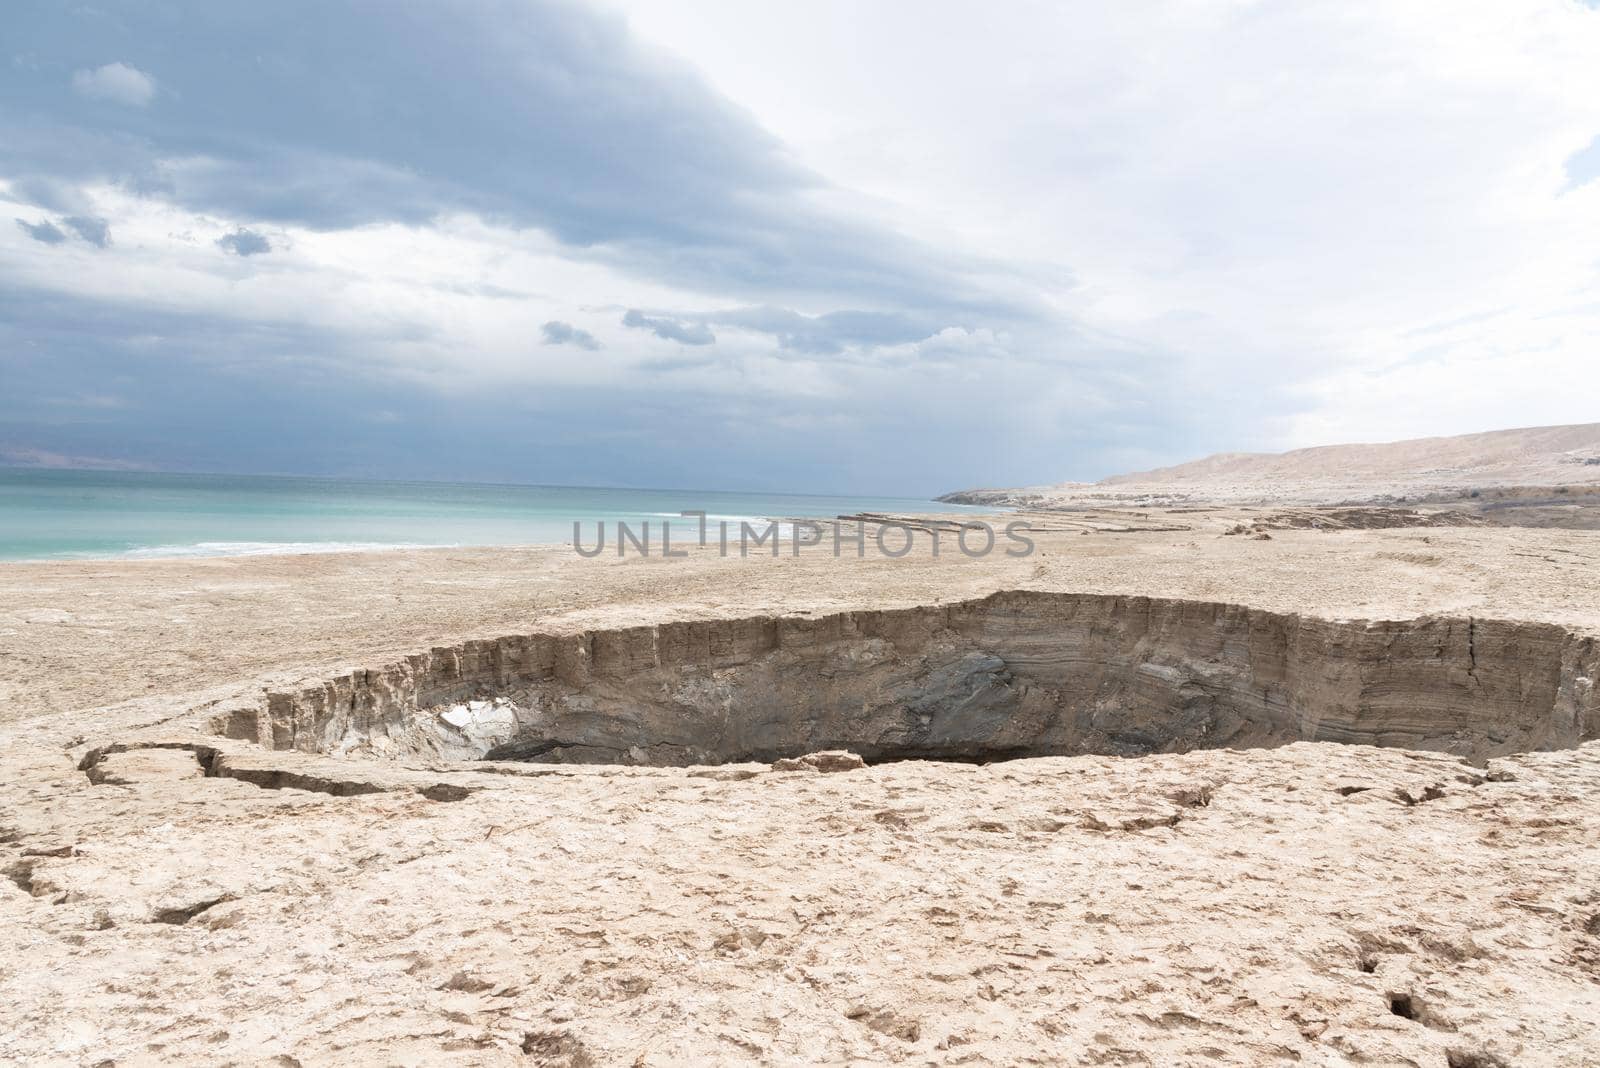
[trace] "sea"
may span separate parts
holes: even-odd
[[[604,522],[612,540],[618,520],[637,530],[647,520],[658,540],[662,520],[673,519],[674,539],[683,542],[694,520],[679,519],[681,511],[705,511],[710,523],[795,518],[827,518],[859,512],[993,512],[989,509],[940,504],[921,498],[390,481],[265,476],[0,468],[0,561],[201,557],[372,550],[394,548],[571,543],[576,522],[582,524],[582,544],[593,547],[597,523]]]

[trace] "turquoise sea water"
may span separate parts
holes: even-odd
[[[609,538],[618,519],[636,526],[649,519],[658,539],[660,521],[686,510],[704,510],[711,520],[833,516],[855,512],[987,511],[940,504],[921,499],[683,491],[340,480],[281,477],[44,470],[0,468],[0,560],[239,555],[260,553],[330,551],[409,546],[460,546],[570,542],[575,520],[583,523],[585,545],[593,545],[596,521],[606,521]],[[673,523],[676,541],[693,520]]]

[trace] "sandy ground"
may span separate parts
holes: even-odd
[[[1456,498],[1492,488],[1543,487],[1546,494],[1559,487],[1593,492],[1600,487],[1600,423],[1515,429],[1383,443],[1320,446],[1279,453],[1222,453],[1170,467],[1112,476],[1093,483],[1072,482],[1014,489],[971,489],[941,498],[960,503],[1006,504],[1048,508],[1107,505],[1113,502],[1287,503],[1328,504],[1428,497]]]
[[[722,779],[654,769],[564,769],[528,778],[478,771],[479,792],[446,804],[404,790],[347,797],[199,777],[189,752],[125,754],[96,785],[49,750],[13,752],[0,800],[21,810],[25,849],[0,883],[0,1059],[9,1063],[597,1064],[937,1064],[1585,1066],[1600,1063],[1600,804],[1600,748],[1497,761],[1484,776],[1437,754],[1300,744],[1276,750],[1160,757],[1025,760],[981,767],[912,762],[829,775],[724,768]]]
[[[947,547],[933,560],[925,538],[906,559],[834,559],[826,547],[793,556],[721,559],[713,549],[684,559],[583,559],[567,548],[445,550],[133,562],[12,564],[0,566],[0,723],[48,715],[48,725],[76,733],[87,726],[64,713],[140,698],[155,698],[267,675],[364,664],[466,638],[633,622],[830,611],[960,600],[1010,588],[1189,597],[1341,619],[1395,619],[1440,612],[1547,621],[1600,631],[1600,537],[1585,531],[1454,528],[1274,532],[1267,542],[1222,534],[1251,512],[1161,514],[1181,530],[1039,533],[1032,557],[968,559]],[[1127,513],[1102,513],[1100,527],[1129,523]],[[1059,516],[1034,516],[1040,528],[1062,526]]]
[[[735,1064],[739,1063],[1398,1064],[1451,1068],[1600,1064],[1600,744],[1470,766],[1444,755],[1319,744],[1141,758],[1057,757],[977,766],[908,762],[840,772],[389,764],[313,757],[188,736],[79,763],[87,748],[119,738],[119,704],[148,718],[205,690],[364,664],[463,638],[643,621],[933,603],[1015,588],[1196,597],[1335,618],[1399,618],[1442,612],[1549,621],[1600,635],[1600,533],[1452,527],[1224,534],[1248,515],[1217,512],[1073,519],[1026,558],[788,559],[581,560],[568,549],[510,549],[0,566],[0,1063]],[[211,743],[263,772],[250,779],[207,774]]]

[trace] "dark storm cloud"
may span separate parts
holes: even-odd
[[[400,316],[357,338],[310,321],[267,321],[249,300],[227,305],[238,317],[50,293],[0,276],[0,424],[16,444],[61,455],[118,457],[167,467],[604,484],[938,491],[991,480],[1003,469],[1019,480],[1068,476],[1061,459],[1103,422],[1017,419],[1014,411],[1097,357],[1060,344],[1067,332],[1053,314],[989,288],[1010,269],[947,252],[830,208],[832,190],[744,112],[682,64],[637,44],[619,17],[557,0],[464,0],[446,5],[334,0],[225,4],[202,0],[126,0],[90,5],[11,0],[0,72],[0,177],[38,220],[18,222],[34,240],[111,243],[88,187],[101,184],[241,225],[217,244],[240,257],[269,252],[274,225],[331,230],[386,223],[428,226],[447,213],[477,213],[495,227],[538,228],[562,243],[558,255],[594,259],[628,277],[662,281],[731,311],[628,310],[625,326],[693,349],[604,386],[508,389],[489,372],[442,391],[406,355],[417,331],[449,329]],[[723,326],[770,335],[781,351],[840,366],[806,372],[814,394],[757,385],[712,329]],[[1023,337],[1038,364],[965,373],[925,340],[950,327]],[[1167,413],[1201,407],[1163,398],[1163,379],[1137,375],[1148,359],[1119,355],[1156,427]],[[48,410],[36,399],[90,392],[126,397],[124,409]],[[911,345],[917,373],[887,376],[870,349]],[[593,336],[556,319],[540,327],[543,342],[587,347]],[[801,450],[773,427],[828,427]]]
[[[1150,442],[1174,442],[1173,415],[1205,390],[1174,376],[1139,374],[1150,353],[1120,352],[1108,371],[1077,361],[995,363],[974,375],[970,365],[941,360],[897,376],[899,403],[888,404],[873,383],[885,368],[865,361],[840,364],[841,389],[809,393],[743,387],[739,359],[711,347],[685,348],[679,358],[639,363],[643,375],[600,385],[509,389],[491,380],[444,392],[363,357],[403,338],[407,323],[374,324],[362,333],[337,333],[297,322],[249,321],[84,298],[33,288],[0,286],[0,444],[10,449],[173,469],[482,481],[916,494],[991,483],[995,470],[1020,469],[1035,482],[1148,467],[1171,456],[1147,451]],[[1061,418],[1062,404],[1137,387],[1142,405],[1082,419]],[[1201,407],[1216,434],[1234,414],[1221,404]],[[41,398],[116,396],[118,403],[47,404]]]
[[[781,144],[684,66],[639,46],[619,17],[554,0],[472,0],[450,5],[391,5],[369,0],[296,0],[248,5],[146,0],[96,7],[22,0],[7,17],[7,51],[27,61],[0,64],[0,170],[21,193],[59,202],[74,183],[108,180],[203,211],[330,230],[389,220],[421,224],[446,211],[469,210],[514,226],[536,226],[597,257],[763,299],[773,292],[856,293],[918,308],[955,305],[996,309],[999,302],[964,280],[961,264],[888,231],[830,215],[807,196],[825,184],[788,157]],[[143,108],[105,108],[71,91],[74,72],[107,68],[108,59],[157,79],[163,90]]]

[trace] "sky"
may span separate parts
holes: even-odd
[[[1092,478],[1226,452],[1600,420],[1600,10],[1577,0],[1158,0],[988,3],[462,0],[449,3],[12,0],[0,40],[0,464],[678,488],[914,494]]]

